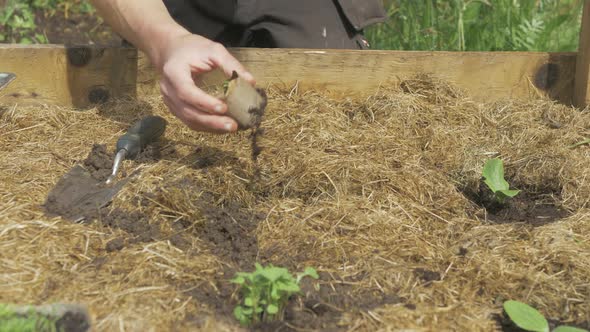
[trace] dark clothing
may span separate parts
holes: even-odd
[[[383,8],[382,0],[164,0],[169,12],[176,21],[190,31],[221,43],[228,47],[293,48],[358,49],[367,49],[369,45],[363,37],[363,31],[367,26],[386,20],[386,14]]]

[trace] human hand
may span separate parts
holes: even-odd
[[[238,75],[254,85],[255,83],[253,76],[230,54],[224,46],[203,37],[188,33],[171,38],[158,48],[152,58],[161,75],[160,86],[164,101],[172,113],[190,128],[197,131],[217,133],[226,133],[235,132],[238,128],[236,121],[225,115],[227,111],[227,106],[223,101],[208,94],[195,85],[193,77],[213,70],[217,68],[221,68],[229,79],[235,70]]]

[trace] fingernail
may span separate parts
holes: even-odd
[[[233,127],[232,123],[227,123],[224,125],[224,129],[229,132],[232,131]]]
[[[214,108],[214,111],[217,113],[221,113],[223,109],[223,106],[218,104],[218,106],[217,104]]]

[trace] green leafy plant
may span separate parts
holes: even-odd
[[[31,44],[36,43],[47,43],[48,41],[45,35],[39,32],[39,28],[36,22],[36,15],[40,14],[47,18],[56,15],[59,11],[67,18],[72,14],[94,14],[94,9],[88,0],[6,0],[5,4],[0,7],[0,42],[9,43]]]
[[[36,42],[45,42],[46,40],[43,35],[35,33],[36,28],[34,11],[29,4],[21,2],[17,0],[9,0],[0,11],[0,26],[2,26],[0,33],[0,41],[3,42],[29,44]]]
[[[37,331],[58,332],[55,321],[37,313],[32,308],[28,315],[22,315],[16,314],[9,305],[4,304],[0,304],[0,332],[12,332],[16,331],[21,332],[33,332]]]
[[[374,48],[380,49],[446,51],[576,51],[578,44],[583,0],[450,0],[446,1],[428,0],[383,0],[390,18],[385,22],[368,28],[366,32],[367,38]]]
[[[504,302],[503,308],[513,323],[520,328],[527,331],[538,332],[549,332],[550,328],[546,318],[538,311],[534,308],[524,303],[518,301],[511,300]],[[586,330],[568,326],[560,326],[553,330],[553,332],[589,332]]]
[[[303,272],[298,274],[295,279],[286,268],[276,267],[272,265],[264,267],[256,263],[254,272],[249,273],[243,272],[238,272],[231,282],[241,286],[241,292],[243,300],[241,304],[235,307],[234,311],[234,315],[240,322],[243,326],[249,326],[261,322],[268,322],[278,320],[282,320],[286,304],[291,296],[300,292],[300,281],[305,277],[319,278],[315,269],[308,267]]]
[[[506,198],[511,198],[516,196],[521,190],[509,190],[509,184],[504,178],[504,173],[503,160],[495,158],[487,161],[483,169],[483,175],[485,183],[494,194],[495,199],[501,204],[504,204]]]

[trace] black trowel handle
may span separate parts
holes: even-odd
[[[133,158],[149,144],[157,140],[165,131],[167,123],[166,120],[158,116],[147,116],[135,123],[128,131],[125,135],[121,136],[117,142],[116,151],[120,151],[123,149],[127,150],[127,158]]]

